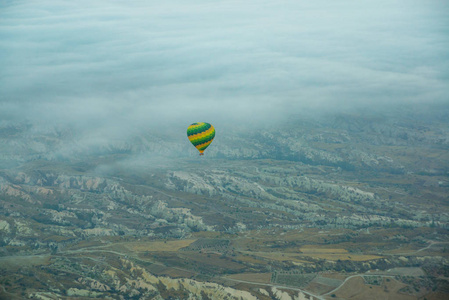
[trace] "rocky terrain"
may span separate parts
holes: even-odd
[[[34,124],[3,124],[0,132],[0,298],[70,299],[89,298],[132,299],[325,299],[349,297],[345,290],[352,285],[406,299],[443,299],[449,294],[449,238],[449,132],[447,113],[442,111],[429,117],[408,112],[393,120],[387,113],[379,117],[345,114],[312,118],[289,118],[276,126],[268,124],[255,130],[241,130],[231,125],[219,135],[201,160],[186,139],[181,141],[170,132],[163,138],[155,131],[119,140],[103,140],[72,129]]]

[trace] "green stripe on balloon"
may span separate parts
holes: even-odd
[[[192,141],[191,141],[194,146],[195,146],[206,143],[207,142],[213,139],[215,135],[215,132],[212,133],[204,137],[196,139]]]

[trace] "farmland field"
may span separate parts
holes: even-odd
[[[400,283],[393,279],[388,282],[381,283],[381,286],[373,285],[369,285],[365,284],[363,278],[359,277],[349,279],[338,291],[332,293],[336,295],[336,299],[358,299],[375,300],[379,299],[392,300],[398,299],[399,300],[413,300],[417,298],[415,296],[407,295],[399,292],[399,290],[405,286],[401,283]]]
[[[270,283],[272,274],[270,273],[241,273],[239,274],[231,275],[224,277],[227,278],[234,279],[238,280],[254,282],[266,283]]]

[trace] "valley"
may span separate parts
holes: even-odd
[[[198,158],[186,144],[180,143],[172,135],[161,141],[149,134],[138,141],[136,137],[91,150],[76,144],[76,136],[65,131],[39,131],[31,125],[8,126],[1,130],[0,215],[0,299],[84,299],[91,298],[124,299],[445,299],[449,293],[449,172],[449,133],[443,119],[411,124],[400,120],[393,123],[388,119],[361,122],[358,116],[346,116],[327,120],[291,121],[282,128],[237,133],[232,127],[208,149],[206,157]]]

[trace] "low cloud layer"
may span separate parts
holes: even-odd
[[[446,1],[415,1],[411,0],[389,1],[205,1],[201,0],[189,1],[15,1],[0,3],[0,115],[3,122],[17,121],[50,122],[99,128],[103,136],[129,130],[141,130],[156,125],[165,127],[172,122],[187,124],[195,121],[224,122],[256,122],[270,118],[281,118],[288,113],[297,113],[304,109],[327,110],[387,105],[391,103],[448,103],[449,85],[449,37],[448,32],[449,6]]]

